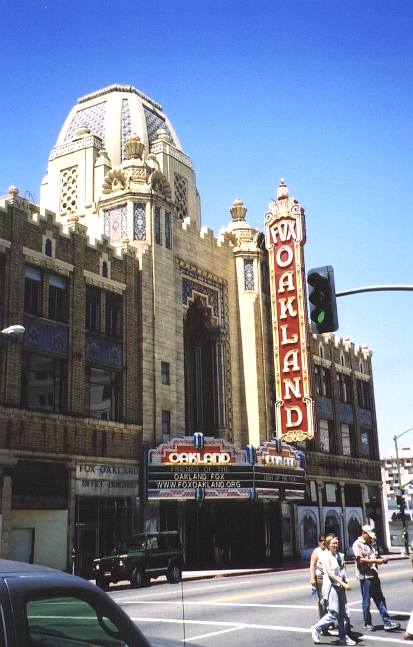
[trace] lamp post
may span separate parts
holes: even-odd
[[[25,331],[25,327],[21,325],[15,324],[17,325],[12,325],[5,328],[0,331],[1,334],[4,335],[9,338],[19,339],[24,336]]]
[[[405,513],[405,509],[403,491],[401,480],[401,473],[399,456],[398,451],[398,439],[409,432],[413,430],[413,426],[400,434],[394,436],[393,438],[395,446],[396,459],[396,463],[398,478],[398,482],[399,486],[398,488],[401,504],[400,510],[401,512],[401,519],[403,528],[402,535],[404,542],[406,553],[409,556],[409,541],[408,528]]]

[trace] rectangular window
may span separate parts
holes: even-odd
[[[26,265],[25,272],[25,283],[24,306],[24,312],[32,315],[41,316],[42,312],[42,275],[40,270]]]
[[[161,422],[162,426],[162,433],[163,441],[166,441],[170,439],[171,427],[171,415],[169,410],[162,410],[162,418]]]
[[[254,262],[253,259],[244,259],[244,290],[251,291],[255,290],[254,266]]]
[[[334,483],[326,483],[325,486],[325,491],[326,503],[336,503],[337,501],[337,485]]]
[[[338,391],[340,401],[346,403],[352,403],[352,393],[351,376],[340,373],[337,373]]]
[[[165,246],[167,249],[171,249],[171,213],[166,211],[165,216]]]
[[[361,427],[360,429],[361,445],[361,453],[362,457],[367,458],[369,458],[371,453],[370,438],[370,429]]]
[[[161,244],[161,211],[160,207],[155,207],[155,241],[157,244]]]
[[[314,369],[315,386],[317,394],[323,397],[331,398],[332,393],[331,384],[331,371],[323,366],[316,365]]]
[[[98,332],[100,331],[100,314],[101,298],[100,289],[89,285],[86,285],[86,326],[87,330]]]
[[[351,446],[350,427],[348,424],[342,423],[341,426],[341,431],[342,449],[343,455],[346,455],[351,456]]]
[[[64,364],[62,360],[32,353],[25,353],[23,358],[22,373],[22,406],[29,409],[53,412],[57,413],[62,411],[63,389],[63,368]]]
[[[170,364],[167,362],[163,362],[162,360],[161,365],[161,383],[165,385],[169,385],[170,383]]]
[[[371,410],[372,405],[370,383],[363,380],[357,379],[356,382],[357,393],[358,405],[359,407],[367,410]]]
[[[146,240],[146,212],[144,203],[134,203],[134,239],[142,241]]]
[[[107,420],[120,420],[120,380],[117,373],[95,368],[88,368],[86,375],[86,407],[89,417]]]
[[[107,291],[105,295],[105,334],[111,337],[118,338],[122,337],[122,296],[111,292]]]
[[[67,291],[65,279],[59,276],[53,275],[49,275],[48,280],[49,280],[48,303],[48,318],[57,321],[65,323],[67,322]]]
[[[320,451],[328,453],[330,452],[329,426],[328,420],[320,419],[319,422],[320,446]]]

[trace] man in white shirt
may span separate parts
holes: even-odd
[[[367,631],[374,631],[374,627],[372,623],[370,608],[371,598],[374,601],[378,609],[383,620],[385,632],[400,628],[400,624],[393,621],[388,612],[385,599],[382,591],[377,566],[382,564],[386,564],[388,560],[377,556],[372,544],[376,540],[376,536],[373,527],[369,525],[363,525],[361,534],[353,544],[353,550],[356,561],[356,574],[360,584],[362,596],[362,606],[364,621],[364,626]]]

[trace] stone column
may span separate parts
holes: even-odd
[[[368,490],[367,485],[361,483],[360,488],[361,486],[362,500],[362,505],[363,523],[367,523],[366,503],[368,500]]]
[[[86,236],[86,227],[78,224],[75,220],[68,226],[71,233],[73,249],[72,263],[74,267],[71,284],[70,303],[70,320],[71,352],[68,370],[69,379],[68,390],[68,409],[70,413],[78,416],[84,414],[85,388],[85,300],[86,296],[85,279],[82,271],[85,266]]]
[[[12,477],[3,472],[2,477],[1,500],[2,525],[1,530],[0,557],[7,559],[9,555],[10,545],[11,517],[12,491]]]
[[[125,278],[126,290],[123,296],[124,330],[123,348],[124,382],[123,386],[124,402],[123,406],[125,422],[130,423],[140,424],[142,420],[142,409],[140,365],[139,360],[139,335],[138,322],[140,318],[138,298],[138,275],[139,267],[135,248],[127,244],[123,251],[123,257],[125,265]]]
[[[67,570],[71,572],[72,571],[73,555],[72,551],[77,550],[76,543],[76,482],[75,463],[72,461],[68,467],[68,481],[69,485],[68,500],[68,526],[67,530],[68,534],[68,540],[67,544],[68,548],[67,555]]]
[[[341,501],[342,515],[343,537],[343,544],[344,544],[342,548],[344,553],[348,550],[349,546],[348,528],[347,523],[345,495],[345,486],[344,482],[339,482]]]
[[[324,534],[325,532],[325,527],[323,511],[323,491],[324,487],[323,483],[316,482],[317,492],[317,497],[319,517],[320,533],[320,534]]]

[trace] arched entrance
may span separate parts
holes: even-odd
[[[220,340],[220,329],[213,324],[211,307],[200,297],[196,297],[193,303],[189,306],[184,325],[185,373],[185,400],[186,434],[201,432],[206,436],[219,437],[225,426],[225,406],[223,364],[223,345]]]

